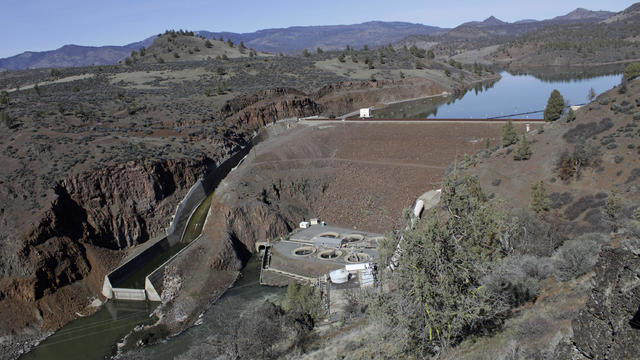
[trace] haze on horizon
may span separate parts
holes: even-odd
[[[213,1],[199,0],[185,1],[149,0],[131,1],[115,0],[108,3],[74,0],[53,1],[45,0],[24,1],[20,0],[5,0],[0,23],[0,31],[13,36],[6,36],[0,47],[0,58],[16,55],[25,51],[40,51],[56,49],[67,44],[73,44],[90,46],[121,45],[142,40],[167,29],[206,30],[215,32],[226,31],[243,33],[263,29],[297,26],[353,24],[376,20],[385,21],[402,21],[442,27],[454,27],[467,21],[482,20],[492,15],[504,21],[512,22],[524,19],[542,20],[565,14],[579,7],[595,10],[620,11],[631,5],[635,1],[613,0],[606,3],[593,0],[574,0],[562,1],[542,0],[515,4],[506,0],[488,0],[481,3],[468,0],[453,2],[427,2],[416,0],[395,1],[392,8],[386,0],[372,0],[364,4],[360,2],[332,0],[304,4],[291,0],[259,1]]]

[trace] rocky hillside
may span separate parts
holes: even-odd
[[[159,63],[172,62],[201,61],[209,59],[223,59],[247,57],[261,55],[241,43],[235,44],[230,41],[224,41],[216,39],[207,40],[203,37],[197,36],[192,32],[176,31],[168,31],[163,34],[156,37],[152,44],[147,48],[143,48],[136,52],[131,53],[131,56],[124,60],[125,63],[143,62],[141,63],[155,62]]]
[[[447,30],[442,28],[420,24],[401,22],[392,22],[373,21],[360,24],[324,26],[299,26],[280,29],[267,29],[249,33],[211,32],[201,31],[197,33],[208,38],[217,38],[221,36],[225,39],[230,39],[235,42],[244,41],[246,45],[259,50],[273,53],[286,52],[284,53],[299,52],[305,49],[313,50],[320,48],[327,50],[336,50],[343,49],[348,45],[356,48],[360,48],[365,45],[376,47],[394,43],[410,35],[434,35],[439,34]]]
[[[150,45],[155,37],[151,37],[144,40],[121,46],[101,46],[97,47],[73,45],[66,45],[58,49],[49,51],[37,52],[30,51],[0,60],[0,71],[7,70],[18,70],[38,68],[65,67],[72,67],[92,65],[98,65],[113,64],[118,62],[130,55],[132,51],[136,51],[143,47]]]
[[[521,309],[505,329],[493,337],[482,339],[452,353],[452,359],[470,351],[507,351],[521,356],[555,352],[554,358],[581,359],[634,358],[638,331],[629,324],[640,304],[636,294],[640,284],[638,277],[640,269],[637,226],[634,213],[640,204],[640,129],[640,80],[633,80],[626,85],[610,90],[575,112],[575,120],[567,115],[526,135],[530,142],[531,158],[515,162],[514,157],[519,151],[519,145],[514,145],[483,154],[479,153],[469,162],[459,163],[458,169],[470,166],[466,172],[478,176],[482,187],[513,209],[537,210],[546,227],[530,227],[530,243],[512,245],[520,248],[525,245],[526,252],[539,255],[549,254],[567,239],[574,239],[581,234],[595,232],[608,234],[598,257],[589,261],[597,262],[592,272],[574,282],[543,285],[539,298],[530,306],[538,310]],[[546,191],[546,204],[542,209],[533,205],[533,183],[543,181]],[[520,339],[531,337],[542,338],[556,336],[553,343],[522,342],[509,334],[514,328]],[[544,309],[552,305],[556,312],[566,311],[565,316],[556,316]],[[533,239],[550,230],[543,238],[549,243],[534,243]],[[526,218],[522,212],[516,213],[521,218]],[[513,341],[516,347],[506,346]],[[571,299],[582,299],[575,303]],[[544,304],[550,301],[556,305]]]

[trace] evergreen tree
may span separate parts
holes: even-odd
[[[310,55],[311,55],[307,49],[304,49],[302,55],[305,57],[310,57]]]
[[[554,121],[561,117],[564,110],[564,100],[562,96],[558,90],[553,90],[551,93],[547,103],[547,105],[544,111],[544,121]]]
[[[514,153],[514,160],[518,161],[527,160],[531,158],[532,152],[529,143],[526,138],[525,134],[523,134],[517,148]]]
[[[502,129],[502,135],[501,139],[502,141],[502,146],[505,147],[509,146],[517,142],[518,140],[518,136],[514,126],[513,125],[512,121],[509,119],[508,121]]]
[[[574,110],[570,108],[567,114],[566,121],[567,123],[572,122],[576,120],[576,116]]]
[[[536,214],[541,215],[545,212],[549,210],[550,201],[547,197],[545,185],[542,180],[532,184],[531,186],[530,207]]]

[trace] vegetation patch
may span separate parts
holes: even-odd
[[[604,118],[599,122],[591,122],[577,125],[569,130],[563,135],[563,139],[569,143],[579,143],[585,141],[590,138],[601,133],[606,131],[610,129],[614,126],[613,121],[609,118]]]

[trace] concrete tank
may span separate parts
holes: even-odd
[[[331,271],[329,275],[332,282],[338,284],[346,283],[348,281],[349,277],[349,273],[346,269],[342,268],[344,269],[340,269],[332,271]]]

